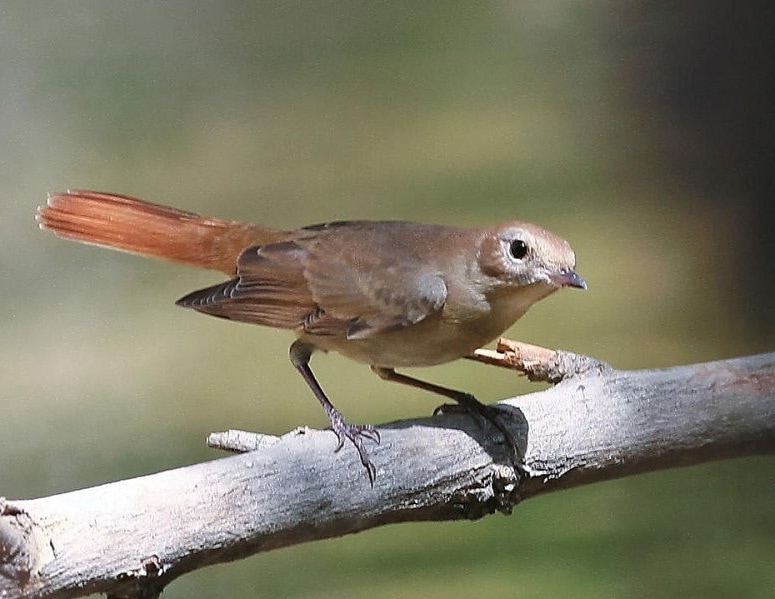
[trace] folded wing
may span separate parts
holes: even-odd
[[[219,317],[280,328],[293,329],[313,335],[344,335],[351,339],[365,338],[377,332],[416,324],[441,309],[446,299],[446,286],[440,274],[411,255],[409,236],[421,234],[416,225],[399,223],[342,222],[302,229],[295,240],[249,248],[240,255],[237,265],[237,277],[227,282],[192,293],[178,301],[180,305]]]

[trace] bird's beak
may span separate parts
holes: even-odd
[[[573,287],[583,289],[587,289],[587,284],[573,269],[564,269],[562,270],[553,272],[549,275],[552,282],[561,287]]]

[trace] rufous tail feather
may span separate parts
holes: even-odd
[[[38,207],[36,218],[41,228],[50,230],[61,237],[132,253],[159,258],[223,272],[229,275],[235,274],[238,255],[247,247],[280,241],[289,237],[287,232],[255,224],[212,218],[121,195],[91,191],[71,190],[65,192],[48,194],[47,205]]]

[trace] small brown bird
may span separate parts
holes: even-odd
[[[376,471],[363,444],[364,438],[379,442],[378,432],[370,425],[351,425],[330,402],[311,371],[309,361],[314,350],[335,351],[370,366],[378,376],[440,394],[457,402],[463,409],[496,425],[517,456],[516,442],[497,417],[497,411],[464,392],[442,387],[397,373],[394,368],[437,365],[463,357],[498,337],[536,302],[562,287],[587,288],[575,271],[575,254],[566,240],[536,225],[514,221],[487,228],[462,228],[406,222],[339,221],[282,231],[261,225],[212,218],[124,196],[90,191],[72,191],[49,194],[47,206],[39,206],[36,217],[41,227],[65,238],[224,272],[232,278],[226,282],[190,293],[176,302],[181,306],[232,320],[292,330],[297,338],[290,348],[290,359],[324,408],[339,442],[337,452],[347,439],[355,446],[373,484]]]

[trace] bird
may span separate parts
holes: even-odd
[[[381,378],[429,391],[453,400],[459,408],[497,427],[514,453],[519,454],[515,440],[492,406],[484,405],[471,394],[417,379],[395,371],[408,367],[437,365],[464,357],[498,337],[537,302],[563,287],[586,289],[586,282],[575,272],[575,254],[567,240],[535,224],[514,220],[479,229],[402,221],[336,221],[285,230],[258,224],[209,217],[119,194],[85,190],[49,193],[46,204],[38,207],[35,217],[40,227],[66,239],[223,272],[228,280],[190,293],[176,301],[177,305],[224,319],[290,330],[296,336],[289,349],[290,361],[321,404],[337,437],[337,453],[348,441],[355,448],[373,486],[377,472],[363,441],[380,442],[379,432],[371,425],[350,423],[330,401],[309,366],[315,351],[334,352],[369,366]]]

